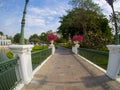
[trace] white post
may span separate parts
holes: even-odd
[[[55,41],[52,40],[50,41],[51,43],[49,47],[50,48],[52,48],[52,56],[55,52],[55,47],[53,43]]]
[[[33,78],[32,71],[32,67],[31,56],[31,52],[33,45],[10,45],[9,48],[13,51],[15,55],[18,55],[19,59],[18,61],[20,74],[22,80],[24,84],[28,84],[31,80]]]
[[[76,45],[72,47],[72,52],[76,54],[78,54],[78,50],[79,46],[78,42],[74,42],[75,44]]]
[[[120,74],[120,45],[107,45],[107,46],[109,50],[109,60],[107,70],[107,74],[110,78],[115,79],[120,79],[119,72]]]

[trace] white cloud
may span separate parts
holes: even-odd
[[[112,10],[110,6],[106,1],[107,0],[94,0],[95,3],[99,4],[99,5],[103,10],[103,12],[106,16],[107,14],[107,18],[112,12]],[[120,1],[118,0],[117,1],[113,3],[115,11],[120,11]]]
[[[45,23],[44,19],[40,18],[36,16],[34,16],[28,15],[26,20],[26,24],[31,27],[34,26],[44,26],[45,24]]]
[[[29,38],[30,35],[35,34],[33,33],[39,34],[43,32],[45,32],[49,30],[51,30],[56,31],[57,29],[60,25],[59,21],[59,17],[60,17],[64,14],[66,14],[66,11],[69,7],[68,2],[67,4],[65,0],[65,2],[60,0],[53,0],[51,1],[55,4],[54,5],[50,4],[52,2],[49,0],[45,0],[46,5],[40,6],[36,5],[34,6],[31,2],[31,6],[28,6],[27,11],[25,24],[25,28],[24,30],[25,34],[25,38]],[[11,13],[8,18],[3,21],[2,29],[0,29],[2,32],[4,29],[5,34],[10,35],[10,36],[20,32],[21,26],[21,21],[22,15],[18,16],[15,14]],[[30,1],[34,3],[34,0],[32,0]],[[0,8],[2,6],[1,2],[0,4]],[[38,1],[39,3],[39,0]]]
[[[120,0],[119,0],[114,3],[115,11],[120,11]]]
[[[40,8],[32,7],[32,6],[28,8],[29,11],[35,13],[39,14],[43,12],[45,10],[38,9]]]
[[[35,14],[40,14],[38,15],[44,16],[57,15],[57,12],[56,11],[49,8],[48,7],[44,8],[41,9],[41,8],[31,6],[31,7],[28,8],[29,12],[31,12]]]

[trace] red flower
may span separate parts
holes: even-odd
[[[52,41],[51,40],[55,41],[57,39],[57,35],[56,35],[52,33],[46,35],[48,36],[46,37],[48,41]]]
[[[75,35],[77,36],[73,36],[72,41],[82,41],[83,40],[83,36],[79,35]]]

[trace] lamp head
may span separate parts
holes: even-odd
[[[28,1],[30,0],[26,0],[26,3],[30,2]]]

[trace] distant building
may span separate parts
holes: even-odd
[[[6,36],[1,36],[0,34],[0,46],[4,46],[9,45],[11,44],[11,40],[7,39]]]

